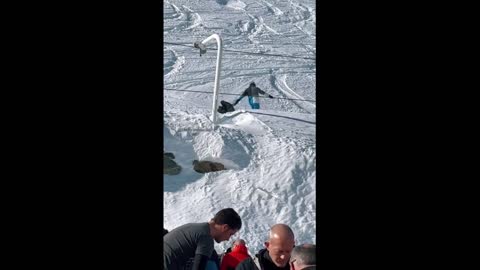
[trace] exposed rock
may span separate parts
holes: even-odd
[[[173,159],[174,159],[174,155],[171,153],[165,153],[164,151],[163,164],[163,173],[165,174],[172,175],[176,175],[180,173],[181,171],[181,166],[176,163]]]
[[[225,170],[225,166],[222,164],[217,162],[207,161],[202,161],[194,160],[193,162],[194,170],[197,172],[202,173],[213,172],[223,170]]]
[[[169,157],[171,159],[175,159],[175,157],[173,153],[169,152],[164,152],[164,157]]]

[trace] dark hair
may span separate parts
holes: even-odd
[[[250,86],[256,86],[254,82],[251,82]]]
[[[242,223],[241,219],[237,212],[233,209],[231,208],[225,208],[216,213],[213,219],[212,219],[215,223],[220,225],[227,224],[231,229],[235,229],[240,230]]]

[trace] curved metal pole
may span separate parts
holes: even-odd
[[[216,121],[216,113],[217,113],[216,109],[218,106],[218,93],[219,89],[220,73],[221,68],[222,48],[222,41],[219,35],[218,34],[214,34],[212,35],[201,42],[204,45],[210,41],[214,39],[217,41],[217,60],[215,76],[214,93],[213,103],[212,108],[212,116],[211,116],[213,124],[215,127]]]

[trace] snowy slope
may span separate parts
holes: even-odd
[[[164,41],[169,44],[164,44],[164,141],[165,151],[174,152],[176,161],[184,168],[180,175],[164,177],[164,227],[170,230],[187,222],[207,222],[219,209],[231,207],[238,211],[244,223],[243,229],[228,242],[215,245],[216,250],[222,253],[237,237],[245,239],[252,254],[262,248],[270,226],[276,223],[290,224],[296,235],[297,243],[315,243],[315,183],[316,179],[315,100],[315,17],[315,4],[314,0],[302,1],[282,1],[276,0],[234,1],[169,0],[164,2]],[[261,99],[261,110],[250,110],[246,97],[235,107],[237,111],[221,116],[215,131],[209,118],[211,111],[216,59],[216,42],[209,43],[206,54],[199,56],[199,51],[192,46],[193,42],[203,40],[216,32],[221,36],[224,44],[219,100],[234,101],[251,81],[277,99]],[[191,164],[194,159],[221,161],[229,170],[205,174],[194,172]],[[199,93],[175,91],[170,89],[207,92]],[[272,55],[294,56],[298,58],[282,57]]]

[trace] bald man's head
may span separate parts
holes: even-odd
[[[284,224],[276,224],[272,226],[269,233],[269,240],[275,239],[279,239],[290,240],[294,241],[294,234],[290,227],[288,225]]]
[[[287,265],[290,258],[290,254],[293,248],[295,243],[294,234],[290,227],[284,224],[276,224],[271,227],[269,234],[269,240],[265,244],[272,260],[277,267],[283,267]]]

